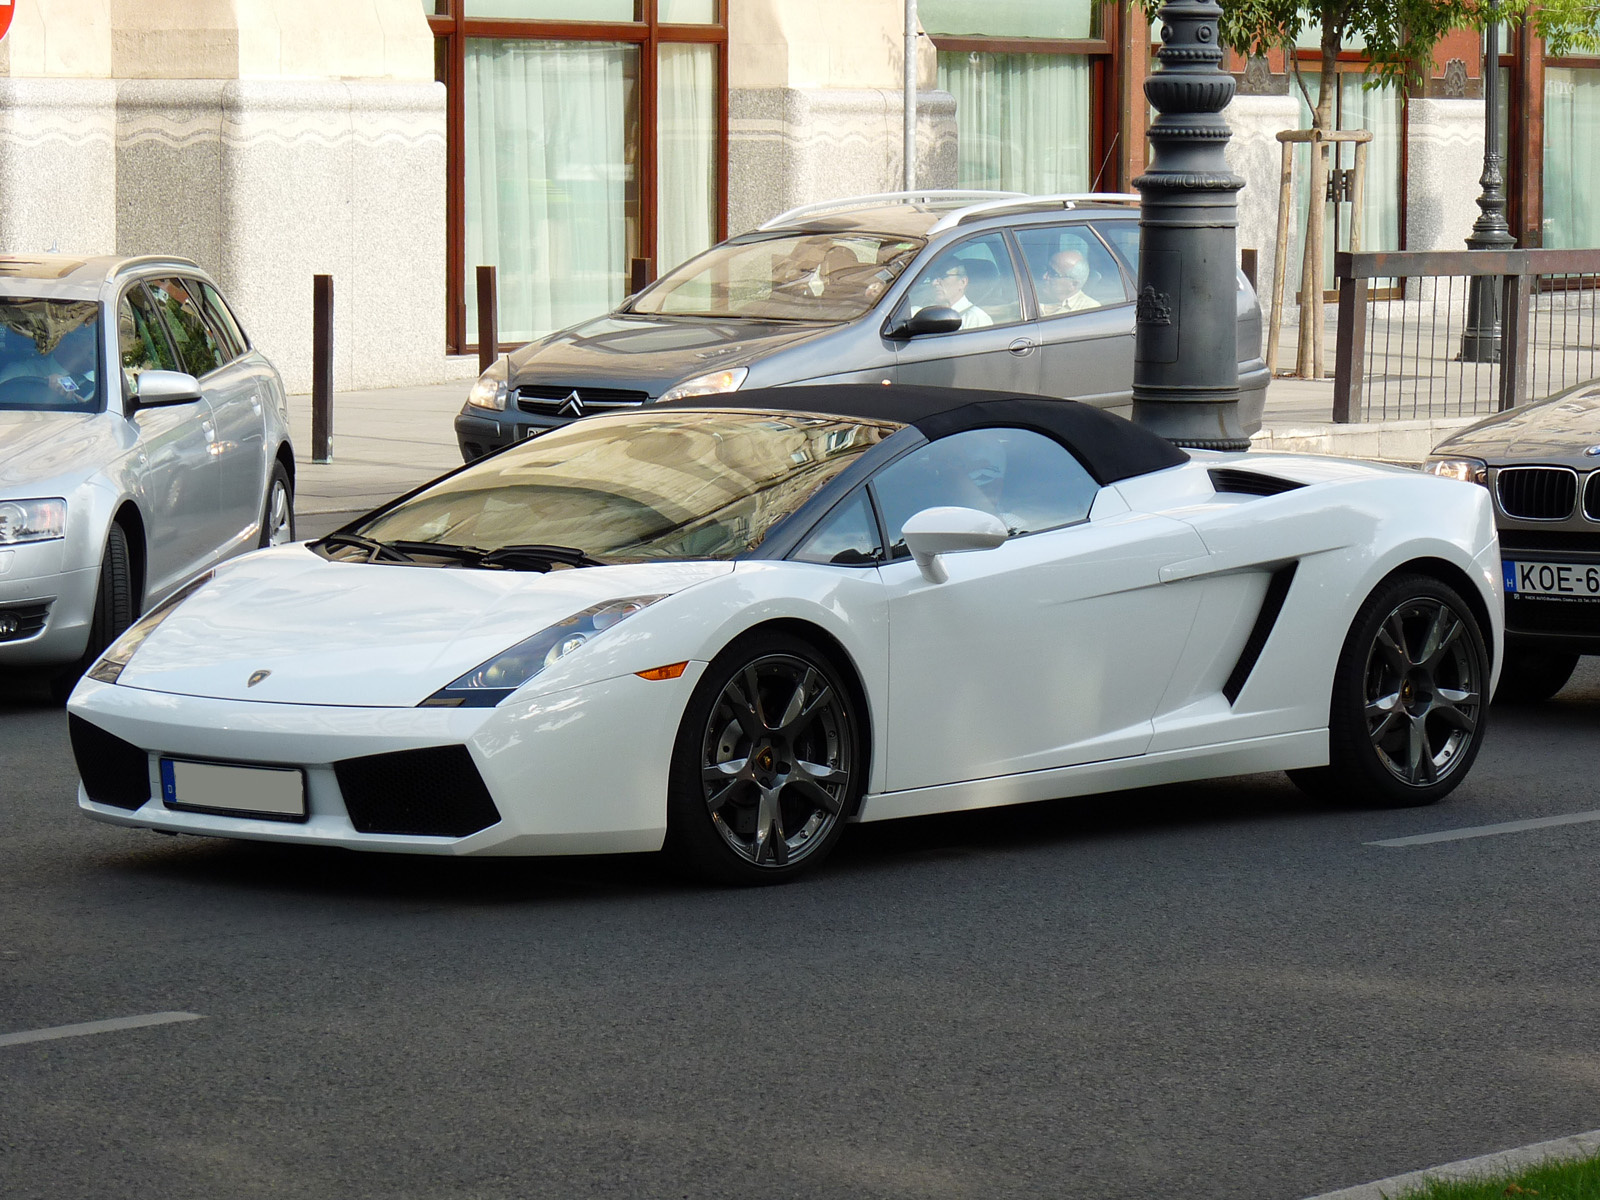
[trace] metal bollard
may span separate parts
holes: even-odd
[[[330,463],[332,459],[333,414],[332,410],[333,376],[332,352],[333,346],[332,312],[333,308],[333,280],[332,275],[314,275],[313,316],[312,463]]]
[[[498,314],[496,268],[491,265],[479,265],[476,269],[477,304],[480,375],[499,357],[497,312]]]

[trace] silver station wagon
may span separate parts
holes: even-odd
[[[1137,195],[1038,196],[934,191],[839,200],[792,210],[683,264],[606,315],[537,340],[498,360],[476,383],[455,423],[458,442],[467,461],[579,416],[661,401],[783,384],[906,383],[997,389],[1074,399],[1130,415],[1140,232]],[[1256,294],[1240,272],[1236,292],[1242,419],[1246,432],[1258,429],[1269,373],[1261,356],[1261,314]]]
[[[47,666],[64,690],[119,632],[198,573],[232,554],[293,538],[293,459],[282,380],[270,362],[252,346],[213,280],[192,262],[177,258],[89,258],[0,255],[0,671]]]

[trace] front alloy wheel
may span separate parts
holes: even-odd
[[[852,696],[831,661],[803,641],[782,635],[766,635],[735,646],[713,663],[688,706],[675,754],[668,845],[696,873],[726,882],[753,884],[781,882],[818,863],[832,847],[859,792],[859,725]]]
[[[1440,581],[1422,576],[1399,576],[1380,586],[1360,609],[1337,666],[1330,711],[1328,768],[1292,773],[1297,783],[1313,794],[1390,808],[1435,803],[1461,782],[1481,743],[1487,698],[1488,660],[1478,622],[1458,593]]]

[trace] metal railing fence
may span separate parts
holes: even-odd
[[[1339,289],[1333,420],[1340,423],[1490,414],[1600,377],[1600,249],[1339,253],[1334,260]],[[1481,337],[1468,331],[1473,288],[1484,278],[1499,292],[1501,341],[1498,358],[1462,347],[1481,347]]]

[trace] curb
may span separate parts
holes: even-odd
[[[1392,462],[1420,462],[1427,458],[1434,445],[1456,431],[1483,419],[1483,414],[1449,418],[1376,422],[1368,424],[1321,424],[1293,425],[1286,423],[1267,423],[1252,438],[1252,450],[1315,453]]]
[[[1394,1200],[1405,1192],[1438,1181],[1466,1180],[1513,1173],[1547,1162],[1557,1162],[1583,1158],[1600,1152],[1600,1129],[1404,1174],[1312,1197],[1306,1200]]]

